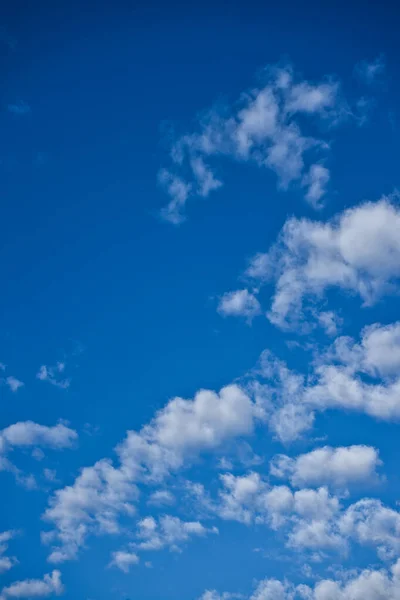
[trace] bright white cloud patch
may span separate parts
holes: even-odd
[[[332,220],[324,222],[290,218],[284,226],[277,243],[267,253],[256,255],[251,261],[246,274],[259,285],[271,279],[275,284],[275,292],[269,314],[270,321],[280,327],[297,326],[313,313],[308,300],[319,301],[329,288],[338,288],[359,295],[366,306],[374,304],[382,295],[393,290],[400,276],[400,209],[394,199],[384,198],[375,203],[369,202],[345,211]]]
[[[55,595],[60,596],[64,591],[64,587],[61,581],[61,574],[58,570],[54,570],[51,574],[47,574],[41,579],[29,579],[16,582],[2,589],[0,596],[0,600],[5,600],[9,598],[27,598],[27,599],[43,597],[47,597]]]
[[[286,189],[294,182],[306,188],[306,199],[314,206],[318,206],[326,192],[326,188],[330,178],[329,170],[318,163],[314,163],[315,157],[330,147],[323,139],[317,139],[305,133],[304,119],[312,120],[314,125],[321,122],[333,124],[350,112],[341,96],[339,84],[332,80],[316,83],[297,80],[290,66],[282,68],[265,69],[263,86],[248,91],[241,96],[238,102],[220,109],[211,109],[198,123],[197,131],[183,135],[173,143],[170,154],[172,161],[172,168],[160,170],[159,179],[171,199],[162,212],[163,216],[174,224],[184,220],[184,207],[191,197],[205,197],[222,186],[222,179],[214,173],[213,161],[222,155],[238,162],[252,162],[262,168],[270,169],[277,175],[279,188]]]
[[[253,317],[259,315],[261,312],[260,304],[255,295],[246,289],[225,293],[220,299],[218,307],[218,312],[224,316],[242,316],[251,321]]]
[[[3,442],[4,446],[16,447],[39,446],[57,449],[68,448],[72,447],[79,435],[73,430],[61,423],[54,426],[45,426],[29,421],[15,423],[0,431],[0,438]]]
[[[376,469],[381,463],[377,450],[371,447],[358,445],[358,446],[332,448],[327,446],[312,451],[294,458],[283,455],[276,456],[271,463],[271,474],[280,478],[289,479],[292,485],[299,487],[310,486],[331,485],[335,487],[346,487],[353,484],[370,482],[377,478]]]

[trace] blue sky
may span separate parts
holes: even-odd
[[[219,600],[396,600],[400,594],[400,493],[398,435],[400,412],[400,255],[399,148],[398,11],[387,3],[367,8],[360,2],[322,6],[318,2],[248,3],[188,5],[116,2],[111,5],[43,2],[35,8],[24,2],[2,8],[0,33],[1,105],[0,177],[2,289],[0,319],[0,599],[17,598]]]

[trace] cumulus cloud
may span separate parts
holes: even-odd
[[[220,156],[239,162],[250,162],[276,173],[279,188],[286,189],[293,183],[306,187],[306,199],[314,206],[319,205],[325,193],[330,176],[327,168],[313,161],[315,156],[329,149],[329,144],[322,139],[317,139],[305,133],[304,119],[313,120],[313,124],[321,122],[331,125],[350,112],[341,94],[339,83],[332,80],[315,83],[297,80],[291,66],[269,68],[264,71],[264,82],[262,86],[252,89],[241,95],[238,101],[230,106],[211,109],[200,118],[196,130],[181,136],[173,142],[170,153],[172,167],[160,170],[159,179],[171,199],[162,212],[163,216],[174,224],[184,220],[184,211],[187,201],[194,197],[205,197],[222,186],[222,179],[216,176],[212,162]]]
[[[258,583],[254,592],[246,599],[251,600],[397,600],[400,596],[400,561],[396,561],[390,568],[377,570],[371,568],[353,572],[343,570],[337,579],[320,579],[313,587],[303,584],[296,585],[289,582],[266,578]],[[215,592],[207,592],[200,600],[219,600],[230,596],[230,594],[219,594]]]
[[[259,302],[254,294],[249,292],[247,289],[243,289],[225,293],[220,299],[218,309],[219,313],[224,316],[243,316],[250,322],[257,315],[261,314],[261,307]]]
[[[127,551],[117,551],[112,553],[112,559],[109,566],[114,566],[121,570],[121,571],[125,573],[129,573],[131,567],[138,564],[140,560],[136,553]]]
[[[358,295],[365,306],[372,305],[384,294],[394,290],[400,276],[400,238],[398,234],[400,226],[400,210],[394,198],[386,197],[377,202],[368,202],[347,210],[327,222],[290,218],[285,224],[277,242],[267,253],[257,255],[251,260],[246,275],[258,285],[271,281],[275,284],[275,290],[268,316],[271,322],[282,328],[297,327],[311,316],[315,303],[322,299],[327,289],[336,288]]]
[[[138,550],[157,551],[166,547],[174,551],[178,551],[183,543],[187,542],[191,537],[203,537],[209,534],[218,534],[218,530],[216,527],[208,528],[204,527],[199,521],[183,521],[177,517],[168,515],[164,515],[157,521],[152,517],[147,517],[139,521],[137,534],[138,542],[134,545]]]
[[[135,512],[131,502],[138,497],[138,490],[124,469],[115,469],[109,460],[101,460],[91,467],[84,468],[72,485],[56,491],[50,500],[49,505],[43,517],[47,521],[55,525],[56,530],[44,533],[42,537],[43,543],[52,544],[52,550],[48,560],[53,563],[59,563],[75,558],[79,549],[83,544],[88,533],[116,533],[120,530],[117,518],[122,514],[131,515]],[[58,545],[53,545],[55,541]]]
[[[36,446],[47,447],[57,449],[69,448],[73,446],[78,437],[77,433],[62,423],[52,426],[46,426],[30,421],[26,421],[13,424],[0,431],[0,446],[7,447],[23,447]]]
[[[33,598],[46,597],[54,595],[61,595],[64,591],[64,587],[61,580],[61,572],[55,569],[51,574],[44,575],[43,579],[29,579],[16,582],[2,589],[0,596],[0,600],[5,600],[9,598]]]
[[[301,437],[313,427],[316,413],[331,409],[361,412],[378,419],[392,421],[400,420],[400,379],[397,373],[398,323],[382,326],[375,324],[364,329],[359,343],[348,337],[340,337],[325,351],[316,355],[310,375],[306,377],[289,369],[286,364],[275,357],[268,351],[262,353],[258,366],[253,372],[249,387],[257,401],[264,407],[269,428],[280,441],[288,443]]]
[[[346,366],[349,372],[361,372],[377,378],[383,378],[387,380],[395,379],[399,372],[400,366],[400,322],[396,322],[388,325],[383,325],[376,323],[366,327],[361,331],[360,342],[357,343],[350,337],[343,336],[336,339],[334,343],[322,358],[323,362],[329,360]]]
[[[348,507],[340,521],[339,526],[341,534],[354,539],[359,543],[363,545],[375,547],[381,559],[385,559],[392,558],[399,555],[400,549],[400,516],[399,512],[383,505],[380,500],[365,498]]]
[[[209,390],[200,390],[191,401],[175,397],[146,425],[139,432],[128,431],[125,439],[116,449],[120,464],[116,468],[107,460],[98,461],[94,466],[85,468],[72,485],[56,491],[43,518],[55,526],[55,530],[44,538],[49,544],[56,540],[60,545],[53,547],[49,560],[59,562],[73,558],[89,533],[114,532],[119,530],[118,519],[121,514],[133,511],[132,501],[137,497],[136,482],[160,482],[168,475],[190,463],[202,452],[211,451],[234,439],[251,434],[257,422],[264,417],[263,409],[255,402],[237,385],[231,385],[221,389],[219,394]]]
[[[221,486],[214,498],[207,493],[202,486],[192,485],[192,505],[201,511],[205,510],[209,518],[213,515],[225,520],[236,521],[248,526],[258,524],[284,532],[287,547],[303,553],[339,552],[343,555],[347,554],[354,543],[373,548],[381,559],[391,559],[400,554],[400,515],[398,511],[382,504],[379,500],[366,498],[344,507],[338,497],[330,493],[326,487],[315,489],[304,487],[296,491],[285,485],[273,485],[256,473],[238,476],[228,473],[220,476]],[[331,476],[327,478],[342,485],[355,470],[350,467],[345,474],[342,464],[332,466],[335,461],[334,452],[329,452]],[[298,483],[303,483],[303,479],[311,479],[312,486],[316,478],[310,469],[310,463],[296,473],[294,464],[277,465],[278,476],[282,474],[282,469],[291,469],[292,477],[299,477]],[[365,474],[372,470],[369,466],[363,469]],[[348,461],[358,463],[352,455]],[[367,465],[374,461],[366,460]],[[319,463],[316,470],[320,470]],[[360,476],[360,469],[356,475]]]
[[[291,484],[296,487],[325,485],[337,487],[346,487],[353,484],[370,482],[377,478],[376,469],[381,463],[378,452],[375,448],[362,445],[353,445],[355,446],[333,448],[326,446],[301,455],[295,458],[291,458],[285,455],[276,455],[271,462],[271,474],[277,477],[290,480]]]

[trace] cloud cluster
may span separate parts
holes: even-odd
[[[194,537],[205,537],[206,535],[219,533],[217,527],[206,528],[198,521],[184,521],[177,517],[169,515],[163,515],[157,520],[151,516],[146,517],[138,521],[136,535],[137,541],[130,544],[129,550],[121,550],[113,552],[110,566],[115,566],[125,573],[129,572],[131,566],[137,564],[140,560],[137,552],[144,551],[159,551],[165,548],[175,552],[180,552],[182,545]]]
[[[14,474],[17,481],[28,488],[34,488],[36,485],[35,479],[31,476],[27,476],[17,467],[13,463],[9,458],[10,454],[17,449],[33,448],[33,452],[43,457],[43,448],[58,450],[74,447],[78,438],[78,433],[61,422],[54,426],[47,426],[41,425],[32,421],[22,421],[11,425],[0,431],[0,471],[8,471]]]
[[[364,569],[356,573],[343,571],[338,579],[321,579],[313,587],[303,584],[296,585],[286,581],[281,581],[274,579],[264,579],[258,583],[253,593],[246,600],[397,600],[400,596],[400,561],[396,561],[390,568],[377,570],[371,569]],[[199,600],[218,600],[233,597],[229,594],[219,594],[215,591],[207,591]]]
[[[257,422],[265,417],[261,407],[255,402],[236,384],[221,388],[219,394],[209,390],[200,390],[192,400],[177,398],[170,400],[166,406],[156,414],[153,420],[138,432],[128,431],[126,438],[116,449],[120,465],[115,467],[107,460],[98,461],[94,466],[83,469],[72,485],[56,491],[44,516],[45,520],[54,525],[55,529],[44,536],[44,541],[51,543],[57,541],[59,546],[54,546],[48,559],[54,563],[74,558],[89,533],[117,532],[119,516],[124,513],[132,514],[134,510],[132,503],[138,496],[137,483],[160,482],[167,476],[188,464],[202,452],[211,451],[234,439],[251,434]]]
[[[269,427],[276,437],[286,444],[300,437],[313,426],[316,413],[331,409],[361,412],[378,419],[390,421],[400,420],[400,378],[398,374],[400,342],[399,333],[400,327],[398,322],[388,325],[375,324],[365,328],[361,333],[359,343],[347,336],[337,338],[328,349],[317,355],[312,366],[312,372],[306,377],[290,370],[285,363],[275,358],[267,351],[262,354],[249,386],[258,402],[265,407]]]
[[[219,532],[215,526],[209,529],[205,527],[198,521],[183,521],[177,517],[168,515],[164,515],[157,521],[152,517],[147,517],[139,521],[137,536],[140,541],[135,546],[140,550],[160,550],[165,547],[175,551],[179,550],[181,544],[187,541],[194,536],[204,536],[211,533],[214,534]]]
[[[215,172],[211,162],[220,156],[239,162],[250,162],[275,173],[280,189],[287,189],[293,182],[305,189],[305,197],[312,206],[318,207],[325,193],[330,177],[329,170],[321,162],[321,153],[325,153],[330,145],[323,139],[314,137],[308,133],[304,120],[312,120],[313,125],[323,124],[325,129],[351,113],[341,94],[339,83],[331,78],[318,83],[297,79],[291,66],[266,68],[263,74],[263,85],[243,93],[234,105],[211,109],[199,119],[197,131],[186,134],[175,140],[170,151],[172,166],[168,169],[162,169],[159,174],[159,181],[171,199],[163,211],[163,216],[172,223],[180,223],[184,218],[184,208],[190,197],[205,197],[222,186],[222,180]]]
[[[353,543],[373,548],[382,560],[391,559],[400,554],[400,514],[397,510],[383,505],[380,500],[365,498],[343,508],[339,498],[328,491],[327,487],[292,489],[286,485],[273,485],[256,473],[239,476],[229,473],[221,476],[221,487],[215,499],[210,498],[202,488],[196,488],[192,501],[199,506],[199,510],[206,510],[210,516],[217,516],[225,520],[237,521],[247,525],[262,524],[284,533],[287,547],[297,551],[316,553],[335,551],[346,555]],[[337,483],[338,468],[329,477],[335,487]],[[336,458],[332,451],[330,458],[331,470]],[[343,483],[343,468],[341,466],[339,483]],[[324,481],[324,475],[320,471],[320,479]],[[305,476],[310,476],[307,465]],[[354,455],[351,459],[356,464],[356,459]],[[349,448],[349,455],[355,451]]]
[[[316,319],[329,333],[336,333],[338,318],[332,311],[317,310],[316,306],[323,300],[328,290],[335,288],[359,296],[364,306],[370,306],[377,302],[382,295],[397,290],[400,273],[400,239],[398,233],[400,226],[400,210],[396,196],[383,198],[376,202],[367,202],[346,210],[328,221],[316,221],[292,217],[287,220],[276,243],[265,253],[258,253],[251,259],[245,274],[254,287],[258,288],[269,281],[276,287],[267,316],[271,322],[282,329],[294,328],[308,330],[312,321]],[[234,315],[246,314],[246,303],[237,303]],[[252,306],[259,302],[252,292]],[[236,292],[225,297],[235,297]],[[243,296],[247,290],[240,290]]]

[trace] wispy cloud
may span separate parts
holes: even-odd
[[[16,392],[19,389],[24,386],[24,383],[16,378],[12,376],[8,376],[6,379],[6,383],[9,387],[12,392]]]
[[[36,376],[39,380],[48,382],[53,385],[62,389],[67,389],[70,385],[70,379],[61,377],[65,370],[65,362],[57,362],[55,366],[42,365],[39,370]]]
[[[358,63],[355,68],[355,73],[358,78],[366,84],[370,85],[376,82],[383,75],[386,66],[384,56],[380,55],[370,62],[365,60]]]
[[[9,112],[19,116],[23,116],[28,114],[31,113],[31,109],[30,105],[23,101],[16,101],[18,102],[8,104],[7,108]]]
[[[0,574],[4,573],[10,570],[14,566],[18,563],[17,559],[12,556],[10,557],[6,555],[8,548],[8,542],[14,538],[17,532],[14,531],[7,531],[0,533]]]

